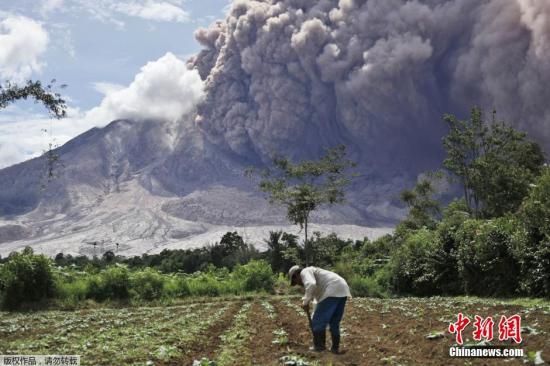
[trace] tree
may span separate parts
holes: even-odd
[[[67,106],[65,101],[58,92],[54,91],[53,86],[56,82],[54,78],[49,84],[45,86],[39,81],[28,80],[24,86],[19,86],[8,81],[4,86],[0,85],[0,110],[19,100],[26,100],[31,98],[38,102],[42,103],[48,110],[50,115],[54,118],[59,119],[66,117],[66,112]],[[48,150],[44,153],[47,163],[47,183],[55,178],[55,168],[60,164],[58,155],[54,150],[56,146],[50,141]],[[62,84],[60,88],[65,88],[66,84]]]
[[[346,159],[346,150],[344,144],[332,149],[328,149],[323,157],[318,160],[304,161],[297,163],[292,163],[287,157],[276,156],[272,159],[273,167],[260,172],[261,179],[259,183],[260,190],[268,195],[271,204],[281,204],[286,207],[288,219],[294,224],[298,224],[305,232],[304,246],[306,255],[306,265],[310,265],[311,255],[308,238],[308,224],[311,213],[322,204],[328,204],[343,203],[345,199],[345,187],[350,183],[352,175],[348,174],[349,169],[357,165],[350,160]],[[248,170],[248,175],[253,174],[254,170]]]
[[[409,213],[406,219],[400,224],[403,228],[416,230],[425,227],[429,229],[434,229],[436,225],[436,220],[441,212],[440,203],[433,197],[437,191],[434,185],[434,180],[438,180],[442,178],[441,172],[431,173],[419,180],[414,189],[402,191],[400,195],[401,200],[406,203],[409,209]]]
[[[0,267],[0,291],[3,295],[1,301],[2,307],[11,310],[16,309],[25,303],[37,302],[45,299],[52,298],[55,294],[55,281],[51,259],[43,255],[35,255],[31,247],[25,247],[21,253],[17,252],[11,253],[6,263]]]
[[[19,100],[31,98],[35,100],[35,102],[41,102],[48,110],[51,116],[58,119],[65,117],[67,106],[65,101],[59,93],[53,91],[53,85],[57,81],[53,79],[50,84],[44,87],[40,81],[35,81],[29,80],[24,86],[20,86],[7,82],[7,84],[3,86],[0,85],[0,109],[4,109],[10,104]],[[64,88],[67,86],[63,84],[59,87]]]
[[[526,134],[515,130],[502,122],[497,122],[495,111],[491,123],[483,121],[483,115],[480,109],[476,107],[471,110],[470,120],[458,120],[454,115],[444,115],[444,121],[449,125],[449,133],[444,137],[443,142],[448,157],[443,162],[444,167],[460,182],[469,211],[476,217],[498,217],[518,209],[523,199],[527,195],[529,186],[540,172],[544,162],[544,156],[539,145],[526,139]]]
[[[290,268],[293,265],[299,261],[300,255],[297,241],[298,236],[281,231],[270,231],[269,235],[269,239],[263,239],[268,248],[267,253],[273,272],[277,273],[281,272],[286,273]]]
[[[110,250],[107,250],[102,256],[103,261],[106,263],[110,263],[114,261],[116,257],[114,253]]]

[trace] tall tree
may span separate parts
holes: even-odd
[[[540,146],[533,142],[527,140],[525,133],[517,131],[503,122],[497,121],[495,111],[491,122],[483,121],[483,114],[478,107],[472,109],[470,120],[460,120],[452,115],[445,115],[444,120],[449,127],[449,133],[444,137],[443,142],[448,157],[443,162],[444,167],[460,182],[469,211],[476,217],[496,217],[517,209],[528,192],[529,186],[540,172],[545,160]]]
[[[308,226],[311,213],[321,205],[341,203],[345,202],[345,189],[349,184],[353,175],[349,170],[357,164],[346,158],[346,147],[341,145],[327,150],[325,155],[318,160],[308,160],[297,163],[291,162],[287,157],[275,156],[272,161],[273,167],[260,172],[261,179],[259,183],[259,189],[268,195],[270,203],[284,205],[287,210],[287,217],[294,224],[298,224],[305,232],[304,246],[306,254],[306,265],[310,265],[311,255],[311,250],[308,238]],[[254,170],[249,170],[247,174],[254,174]]]

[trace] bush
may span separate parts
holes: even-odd
[[[219,280],[211,273],[197,273],[187,279],[189,290],[191,296],[218,296],[222,294],[223,290]]]
[[[522,204],[520,211],[520,218],[525,228],[527,239],[524,246],[517,253],[521,268],[521,273],[520,286],[524,293],[534,296],[543,296],[550,297],[550,168],[545,168],[542,175],[538,179],[532,187],[528,195]]]
[[[398,249],[392,258],[390,266],[392,287],[397,293],[406,294],[412,294],[422,296],[431,295],[439,291],[434,284],[437,274],[434,268],[434,262],[431,256],[437,246],[437,237],[435,232],[427,229],[421,229],[405,237],[403,245]]]
[[[353,296],[362,297],[374,297],[383,298],[387,297],[386,289],[377,282],[376,278],[372,277],[353,276],[348,282],[351,291]]]
[[[165,279],[163,287],[163,291],[167,296],[172,297],[182,297],[190,295],[190,290],[189,285],[187,281],[183,276],[177,275],[170,275]]]
[[[463,223],[470,218],[467,206],[464,200],[458,200],[450,203],[443,213],[443,218],[436,228],[438,238],[436,247],[432,256],[436,275],[434,284],[439,290],[436,294],[449,295],[457,295],[463,292],[463,286],[460,278],[458,274],[458,267],[457,254],[458,250],[457,231],[461,228]]]
[[[164,284],[164,276],[157,271],[151,268],[146,268],[143,270],[133,272],[130,277],[131,292],[134,298],[137,298],[145,300],[153,300],[161,298],[163,296]]]
[[[458,269],[466,294],[484,296],[508,296],[516,294],[518,288],[519,270],[519,263],[513,252],[521,239],[516,230],[520,225],[516,219],[505,217],[487,221],[477,220],[467,220],[456,234],[459,241],[458,254]]]
[[[248,264],[236,267],[233,273],[233,278],[237,280],[245,291],[260,291],[273,292],[274,288],[274,276],[270,264],[263,260],[252,260]]]
[[[27,247],[22,253],[15,252],[10,255],[7,261],[0,269],[0,287],[2,295],[2,307],[11,310],[17,309],[24,303],[38,302],[42,300],[54,297],[56,288],[54,275],[52,269],[52,260],[43,255],[34,255],[31,248]]]
[[[70,281],[58,281],[57,286],[58,297],[63,300],[64,300],[66,304],[72,306],[76,306],[80,302],[84,300],[88,297],[89,291],[89,281],[85,278],[81,278]]]
[[[130,278],[128,269],[124,266],[118,264],[107,268],[97,274],[89,275],[89,292],[88,296],[96,300],[101,301],[108,300],[106,299],[121,300],[128,299],[130,292]]]

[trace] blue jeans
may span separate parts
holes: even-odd
[[[312,327],[314,332],[324,332],[328,324],[330,326],[330,330],[333,335],[340,335],[340,322],[343,316],[347,297],[328,297],[317,304],[312,321]]]

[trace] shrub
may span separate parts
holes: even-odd
[[[458,269],[466,294],[485,296],[508,296],[517,293],[519,274],[519,263],[514,254],[514,249],[517,245],[518,237],[516,232],[519,225],[516,219],[505,217],[487,221],[477,220],[467,220],[456,234],[459,241],[458,254]]]
[[[57,286],[57,292],[60,299],[64,300],[66,304],[74,306],[88,297],[89,289],[89,281],[85,278],[81,278],[70,281],[58,281]]]
[[[163,287],[163,291],[167,296],[172,297],[181,297],[190,295],[190,290],[189,285],[187,281],[183,276],[177,275],[170,275],[165,279]]]
[[[433,264],[433,260],[431,256],[437,246],[437,237],[435,232],[427,229],[421,229],[405,237],[403,245],[398,249],[392,258],[390,266],[392,287],[398,293],[419,295],[421,296],[430,295],[439,292],[434,283],[436,276]]]
[[[222,292],[219,280],[211,273],[200,273],[200,272],[188,278],[187,281],[189,287],[189,291],[192,296],[219,296]]]
[[[543,296],[550,297],[550,168],[545,168],[542,174],[531,188],[529,194],[522,204],[520,211],[520,218],[525,228],[527,239],[524,247],[518,250],[518,258],[520,262],[521,270],[521,274],[520,285],[524,293],[534,296]]]
[[[52,260],[43,255],[34,255],[31,248],[27,247],[22,253],[15,252],[10,255],[7,261],[0,269],[0,287],[2,294],[2,306],[7,309],[11,310],[16,309],[25,303],[37,302],[48,298],[52,298],[55,294],[55,280],[52,268]]]
[[[351,291],[353,296],[364,297],[374,297],[383,298],[387,297],[387,293],[385,289],[380,285],[374,277],[370,277],[353,276],[348,282]]]
[[[436,228],[438,238],[436,247],[432,256],[436,275],[434,283],[439,290],[438,294],[449,295],[457,295],[461,293],[463,288],[458,272],[458,267],[457,254],[458,250],[457,231],[461,228],[463,223],[471,217],[468,212],[468,208],[464,200],[458,200],[450,203],[443,213],[443,218]]]
[[[120,300],[128,299],[130,292],[130,278],[128,269],[124,266],[118,264],[107,268],[97,274],[91,274],[89,278],[89,292],[88,296],[96,300],[101,301],[109,299]]]
[[[273,292],[274,284],[274,276],[271,267],[268,262],[261,260],[252,260],[248,264],[236,267],[233,273],[233,278],[238,281],[244,291],[262,291]]]
[[[151,268],[146,268],[143,270],[133,272],[130,277],[130,284],[133,297],[139,298],[145,300],[153,300],[158,299],[163,296],[164,282],[164,276],[157,271]]]

